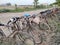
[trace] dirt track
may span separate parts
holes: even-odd
[[[33,15],[31,14],[36,14],[40,12],[40,11],[44,11],[42,9],[40,10],[30,11],[26,12],[14,13],[0,13],[0,22],[1,22],[6,24],[10,18],[18,16],[21,16],[27,13]],[[45,8],[44,10],[46,10]]]

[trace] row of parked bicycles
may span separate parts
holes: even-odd
[[[24,16],[21,16],[21,17],[14,17],[10,19],[9,21],[7,22],[7,24],[0,24],[0,26],[7,27],[7,29],[8,29],[9,33],[7,31],[4,33],[4,31],[2,29],[0,29],[0,39],[2,43],[4,41],[10,38],[11,38],[15,40],[13,42],[15,42],[14,44],[11,43],[11,45],[39,45],[42,44],[45,40],[43,35],[44,35],[43,32],[45,32],[49,34],[49,30],[50,32],[55,32],[57,30],[57,25],[56,22],[55,23],[53,19],[54,19],[54,16],[56,18],[56,14],[59,13],[59,9],[58,8],[55,8],[55,9],[46,10],[39,13],[39,14],[33,14],[34,15],[26,14]],[[53,22],[54,24],[52,24],[50,25],[50,23],[49,22],[50,20],[53,20]],[[5,34],[5,33],[8,33],[8,34]],[[51,19],[49,20],[49,19]],[[7,36],[8,35],[8,36]]]

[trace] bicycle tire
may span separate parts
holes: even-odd
[[[50,30],[50,28],[48,24],[43,22],[40,22],[39,25],[40,30]]]
[[[41,31],[36,29],[37,28],[33,28],[31,27],[33,29],[30,29],[30,26],[27,30],[28,30],[27,33],[29,33],[34,39],[36,45],[37,43],[37,45],[42,43],[43,41],[43,40],[42,36],[39,31]],[[35,33],[39,33],[40,34],[35,35],[37,34],[34,34],[34,32],[35,30]],[[38,40],[36,42],[36,37]]]
[[[56,32],[58,33],[56,34],[50,38],[49,45],[60,45],[60,33]]]
[[[53,20],[49,20],[51,21],[48,21],[48,25],[49,25],[51,31],[54,32],[56,31],[58,26],[57,27],[57,23]]]
[[[20,40],[20,42],[18,43],[18,45],[20,44],[20,45],[35,45],[34,39],[30,35],[24,32],[19,32],[17,35],[18,35],[19,38]],[[29,41],[31,41],[31,43]],[[29,42],[30,44],[28,44]],[[21,39],[21,38],[23,38]],[[23,40],[22,40],[23,39]],[[21,43],[20,43],[21,42]]]
[[[0,30],[0,44],[2,44],[4,37],[5,39],[5,34],[3,32],[1,28]]]

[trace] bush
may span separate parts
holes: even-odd
[[[1,11],[0,9],[0,13],[4,13],[9,12],[11,11],[8,9],[2,9]]]
[[[38,5],[36,8],[42,9],[47,7],[44,5]]]

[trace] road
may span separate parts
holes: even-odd
[[[33,14],[37,14],[42,11],[47,10],[45,9],[43,10],[42,8],[41,10],[37,10],[24,12],[12,13],[0,13],[0,22],[4,23],[5,25],[7,23],[10,18],[18,16],[16,17],[18,17],[23,15],[27,13],[32,15]]]

